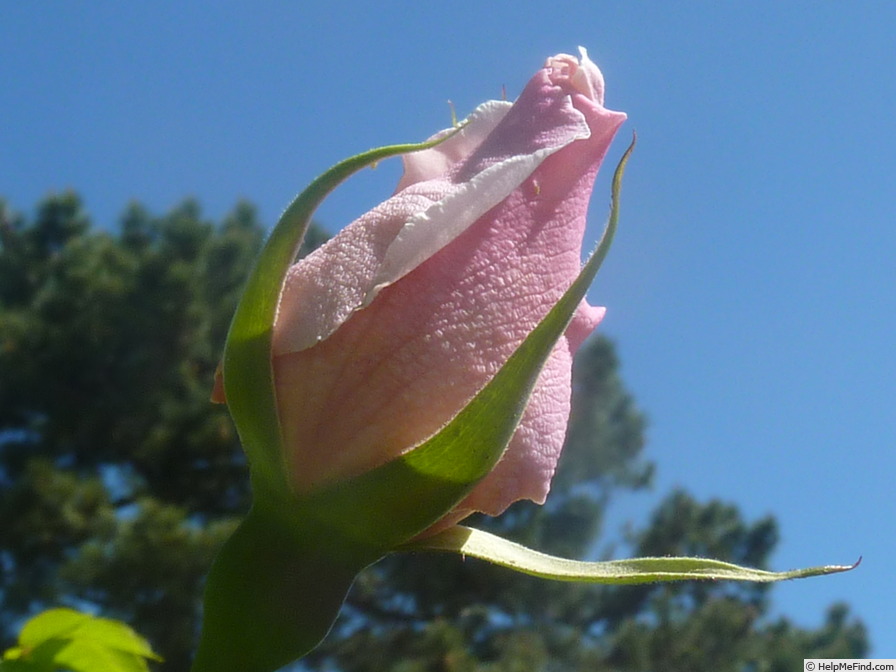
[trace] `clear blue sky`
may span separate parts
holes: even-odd
[[[161,213],[188,196],[197,197],[210,217],[220,218],[240,196],[252,200],[268,224],[308,180],[337,160],[373,146],[420,140],[449,123],[448,98],[462,115],[506,86],[510,99],[547,56],[586,45],[607,79],[607,105],[630,114],[610,161],[614,163],[635,128],[640,142],[625,178],[621,234],[589,296],[610,309],[602,329],[618,342],[625,379],[651,420],[647,456],[659,465],[655,493],[622,501],[615,514],[644,518],[650,504],[675,486],[737,503],[750,519],[773,513],[783,536],[772,562],[777,569],[865,559],[857,572],[778,586],[773,593],[776,610],[816,627],[827,604],[846,599],[870,626],[877,657],[896,657],[894,493],[896,384],[896,200],[896,2],[633,2],[571,1],[327,2],[253,2],[131,3],[5,2],[0,8],[0,192],[14,209],[30,212],[42,196],[70,186],[82,194],[96,222],[110,228],[131,198]],[[319,215],[334,230],[390,193],[398,164],[370,171],[341,190]],[[606,213],[608,169],[595,191],[591,235],[595,239]]]

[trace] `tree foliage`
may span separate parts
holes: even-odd
[[[10,643],[21,617],[60,603],[96,605],[105,615],[122,618],[150,640],[170,671],[187,670],[196,638],[202,581],[215,552],[248,505],[246,464],[225,408],[208,404],[211,383],[238,292],[265,234],[250,205],[241,203],[219,224],[206,220],[197,204],[188,201],[161,217],[131,204],[116,231],[95,230],[76,195],[66,192],[44,200],[30,219],[0,208],[0,629]],[[769,619],[770,588],[751,584],[698,583],[614,588],[545,582],[471,560],[430,554],[392,556],[361,574],[331,637],[304,663],[305,669],[371,671],[735,670],[791,670],[805,657],[862,657],[868,648],[864,628],[843,605],[833,605],[819,629],[803,629],[784,618]],[[649,486],[653,467],[642,456],[646,420],[623,385],[612,343],[599,337],[588,342],[577,359],[570,433],[547,505],[517,504],[499,519],[482,518],[472,523],[560,556],[585,557],[609,552],[603,515],[615,492]],[[626,553],[707,555],[757,567],[766,567],[778,537],[774,519],[745,522],[735,507],[723,502],[698,503],[685,492],[668,495],[645,528],[632,534]],[[314,227],[305,246],[314,247],[326,237]]]

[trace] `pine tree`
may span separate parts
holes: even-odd
[[[781,670],[800,668],[804,657],[863,657],[868,647],[864,626],[842,605],[832,606],[820,631],[799,629],[785,619],[768,620],[770,585],[726,582],[692,582],[616,587],[555,583],[518,574],[472,559],[421,554],[393,557],[367,570],[356,584],[332,636],[308,659],[305,669],[362,672],[564,672],[610,670],[622,672],[675,671],[687,672]],[[602,515],[615,490],[647,488],[654,467],[641,458],[646,421],[620,379],[613,346],[607,339],[588,340],[575,361],[574,400],[568,437],[547,504],[518,503],[497,520],[481,516],[470,523],[547,552],[574,558],[593,557],[602,538]],[[627,555],[701,555],[765,569],[779,536],[774,518],[745,523],[736,507],[716,500],[701,504],[683,492],[673,492],[659,505],[647,527],[630,535]],[[621,551],[606,543],[603,553]]]
[[[166,660],[161,670],[186,672],[197,635],[201,585],[215,552],[248,507],[248,481],[245,461],[225,408],[208,403],[210,387],[233,308],[264,234],[251,206],[241,202],[220,224],[205,220],[197,204],[188,201],[160,218],[131,204],[116,231],[94,230],[77,196],[68,192],[44,200],[30,220],[0,207],[0,637],[10,644],[20,617],[57,604],[95,605],[104,615],[125,620],[148,638]],[[360,575],[332,635],[304,664],[305,669],[361,672],[619,670],[791,670],[805,657],[861,657],[868,648],[864,628],[843,605],[833,605],[819,630],[807,630],[768,616],[770,590],[757,585],[692,583],[614,588],[546,582],[454,556],[420,554],[391,556]],[[597,337],[586,344],[576,361],[572,418],[567,444],[547,505],[516,504],[503,517],[468,522],[556,554],[578,558],[619,551],[602,528],[602,517],[615,492],[645,488],[654,468],[641,457],[646,421],[622,383],[612,343]],[[685,493],[671,493],[648,524],[629,539],[630,554],[703,554],[763,567],[778,538],[774,519],[745,523],[736,508],[723,502],[698,503]],[[311,228],[307,250],[325,240],[320,229]]]
[[[168,669],[187,669],[196,633],[198,594],[214,553],[248,506],[247,466],[225,408],[209,404],[210,385],[236,300],[264,236],[251,205],[240,203],[219,227],[203,219],[198,205],[187,201],[163,217],[153,217],[136,203],[125,212],[118,234],[92,230],[77,196],[67,193],[46,199],[30,223],[3,210],[0,258],[0,502],[3,611],[0,622],[8,636],[15,619],[40,607],[68,600],[87,601],[134,625],[166,653]],[[320,242],[324,236],[315,228],[308,240]]]

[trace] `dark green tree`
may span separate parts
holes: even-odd
[[[186,672],[196,637],[202,581],[216,550],[248,506],[246,463],[225,408],[207,402],[232,310],[264,234],[251,206],[241,202],[220,224],[206,220],[196,204],[188,201],[160,218],[133,204],[115,231],[94,230],[76,195],[67,193],[46,199],[29,219],[0,207],[0,636],[10,645],[20,617],[59,603],[94,604],[106,615],[128,621],[166,657],[165,670]],[[808,655],[861,657],[867,646],[864,630],[843,605],[834,606],[819,630],[800,629],[785,619],[768,619],[769,589],[747,584],[686,584],[613,588],[544,582],[456,556],[424,555],[392,556],[361,575],[331,636],[305,664],[307,669],[411,672],[419,670],[785,670]],[[603,528],[603,514],[615,491],[647,487],[653,467],[642,459],[645,420],[622,384],[612,344],[600,338],[588,342],[577,359],[570,437],[546,507],[518,503],[499,519],[480,518],[471,523],[560,555],[581,557],[623,552]],[[745,523],[733,506],[719,502],[697,503],[684,493],[674,493],[661,505],[647,527],[627,539],[628,552],[647,554],[703,554],[764,567],[778,537],[773,519]],[[305,245],[309,250],[326,238],[315,227]]]
[[[612,587],[550,582],[518,574],[472,559],[422,554],[391,557],[366,571],[354,587],[335,632],[310,658],[306,669],[360,672],[563,672],[609,670],[624,672],[780,671],[798,669],[806,657],[863,657],[869,648],[864,626],[842,605],[832,605],[820,630],[804,630],[783,619],[769,620],[769,584],[701,582]],[[640,457],[646,422],[619,378],[617,359],[610,341],[599,338],[588,341],[575,361],[573,408],[567,442],[546,505],[516,504],[497,520],[481,516],[470,523],[533,547],[567,557],[620,556],[620,548],[600,541],[608,536],[602,528],[602,515],[615,489],[647,487],[653,468]],[[683,492],[673,492],[660,504],[645,529],[631,533],[624,554],[643,556],[684,555],[711,557],[765,569],[778,539],[777,525],[771,517],[748,524],[733,505],[714,500],[702,505]]]
[[[91,602],[135,625],[166,654],[169,669],[186,669],[196,634],[197,596],[214,553],[247,506],[247,467],[225,407],[209,404],[210,386],[236,300],[264,236],[251,205],[240,203],[218,227],[203,218],[197,204],[187,201],[163,217],[153,217],[137,204],[128,207],[117,233],[92,230],[77,196],[67,192],[43,201],[31,223],[3,209],[0,224],[0,391],[0,552],[2,564],[0,625],[8,630],[18,616],[67,597]],[[316,227],[308,238],[311,245],[325,238]]]

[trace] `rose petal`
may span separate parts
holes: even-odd
[[[486,384],[565,291],[579,272],[586,211],[593,181],[603,156],[625,115],[603,108],[603,78],[584,52],[581,64],[566,54],[555,57],[536,74],[513,106],[480,107],[465,130],[433,150],[408,158],[399,191],[291,269],[283,292],[274,335],[274,372],[283,433],[296,491],[309,491],[336,480],[361,473],[398,456],[437,432]],[[566,334],[552,352],[519,427],[501,462],[460,507],[456,515],[473,508],[496,514],[520,497],[544,501],[564,437],[569,411],[571,355],[604,314],[583,302]],[[474,123],[478,114],[486,126]]]

